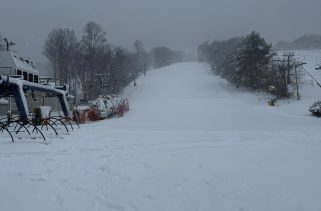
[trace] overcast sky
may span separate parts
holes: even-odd
[[[164,45],[176,50],[181,50],[193,52],[201,42],[208,40],[223,39],[246,34],[253,30],[260,32],[269,42],[276,42],[280,40],[292,40],[304,34],[321,34],[321,0],[0,0],[0,33],[4,36],[17,43],[18,52],[23,55],[32,57],[37,60],[43,60],[42,51],[42,46],[47,35],[54,28],[69,28],[75,30],[80,38],[83,26],[89,21],[94,21],[102,25],[107,34],[108,41],[114,45],[120,45],[128,49],[132,48],[132,43],[137,39],[142,40],[147,48]]]

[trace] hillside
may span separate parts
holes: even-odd
[[[48,144],[42,144],[41,140],[20,140],[13,144],[6,139],[0,137],[0,210],[102,210],[127,211],[195,210],[210,211],[215,210],[238,211],[243,210],[278,211],[307,210],[316,211],[321,209],[320,197],[321,193],[321,141],[320,134],[321,120],[310,116],[307,108],[317,98],[321,98],[321,91],[306,78],[302,86],[302,101],[279,102],[277,107],[267,107],[267,100],[271,97],[258,93],[252,93],[235,88],[222,79],[212,74],[208,66],[200,63],[182,63],[151,71],[138,79],[136,87],[128,86],[122,95],[129,97],[130,111],[123,117],[82,125],[81,129],[61,139],[50,139]],[[297,55],[303,56],[312,61],[321,55],[321,51],[298,51]]]
[[[275,49],[280,50],[285,50],[304,49],[320,49],[321,47],[321,35],[305,35],[301,37],[300,37],[293,41],[281,41],[276,44]]]

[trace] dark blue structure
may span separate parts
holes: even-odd
[[[56,89],[49,86],[39,84],[19,79],[9,77],[9,76],[0,76],[0,98],[3,97],[14,96],[16,104],[19,111],[20,117],[22,122],[27,122],[29,113],[26,99],[25,92],[29,90],[32,91],[38,91],[50,94],[58,97],[60,103],[65,117],[69,117],[69,106],[66,98],[67,92],[62,90]]]

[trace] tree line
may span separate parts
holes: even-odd
[[[311,35],[305,35],[298,38],[293,41],[280,41],[276,44],[275,49],[280,50],[306,49],[321,49],[321,35],[316,34],[314,35],[313,35],[309,34]]]
[[[222,41],[204,42],[198,48],[198,57],[200,62],[206,62],[210,64],[212,71],[233,84],[237,87],[245,87],[254,90],[260,90],[269,92],[280,98],[285,97],[289,97],[292,93],[291,85],[294,85],[294,81],[297,80],[296,67],[297,63],[294,59],[294,55],[290,54],[285,54],[281,57],[278,57],[277,54],[272,51],[272,45],[267,43],[263,37],[257,32],[253,31],[249,35],[241,37],[237,37]]]
[[[2,50],[6,50],[6,46],[4,42],[2,41],[4,40],[0,32],[0,52]]]
[[[118,46],[114,47],[107,40],[106,33],[102,26],[92,21],[91,21],[84,26],[82,35],[80,41],[73,30],[60,28],[52,30],[48,35],[45,41],[43,54],[48,58],[53,68],[53,73],[54,79],[58,80],[60,84],[69,84],[71,94],[77,96],[79,92],[85,100],[95,99],[100,94],[117,94],[126,86],[133,81],[136,86],[136,79],[140,73],[146,74],[146,71],[153,66],[157,68],[165,66],[183,60],[183,53],[174,51],[165,47],[155,47],[149,52],[145,50],[142,41],[136,40],[133,45],[135,51],[133,52]]]

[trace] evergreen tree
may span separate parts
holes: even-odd
[[[244,38],[241,42],[240,46],[237,50],[236,55],[236,62],[237,66],[235,72],[233,80],[238,86],[244,86],[253,89],[265,89],[267,85],[268,71],[270,62],[273,55],[271,52],[271,45],[267,44],[265,40],[261,37],[259,33],[254,31]]]

